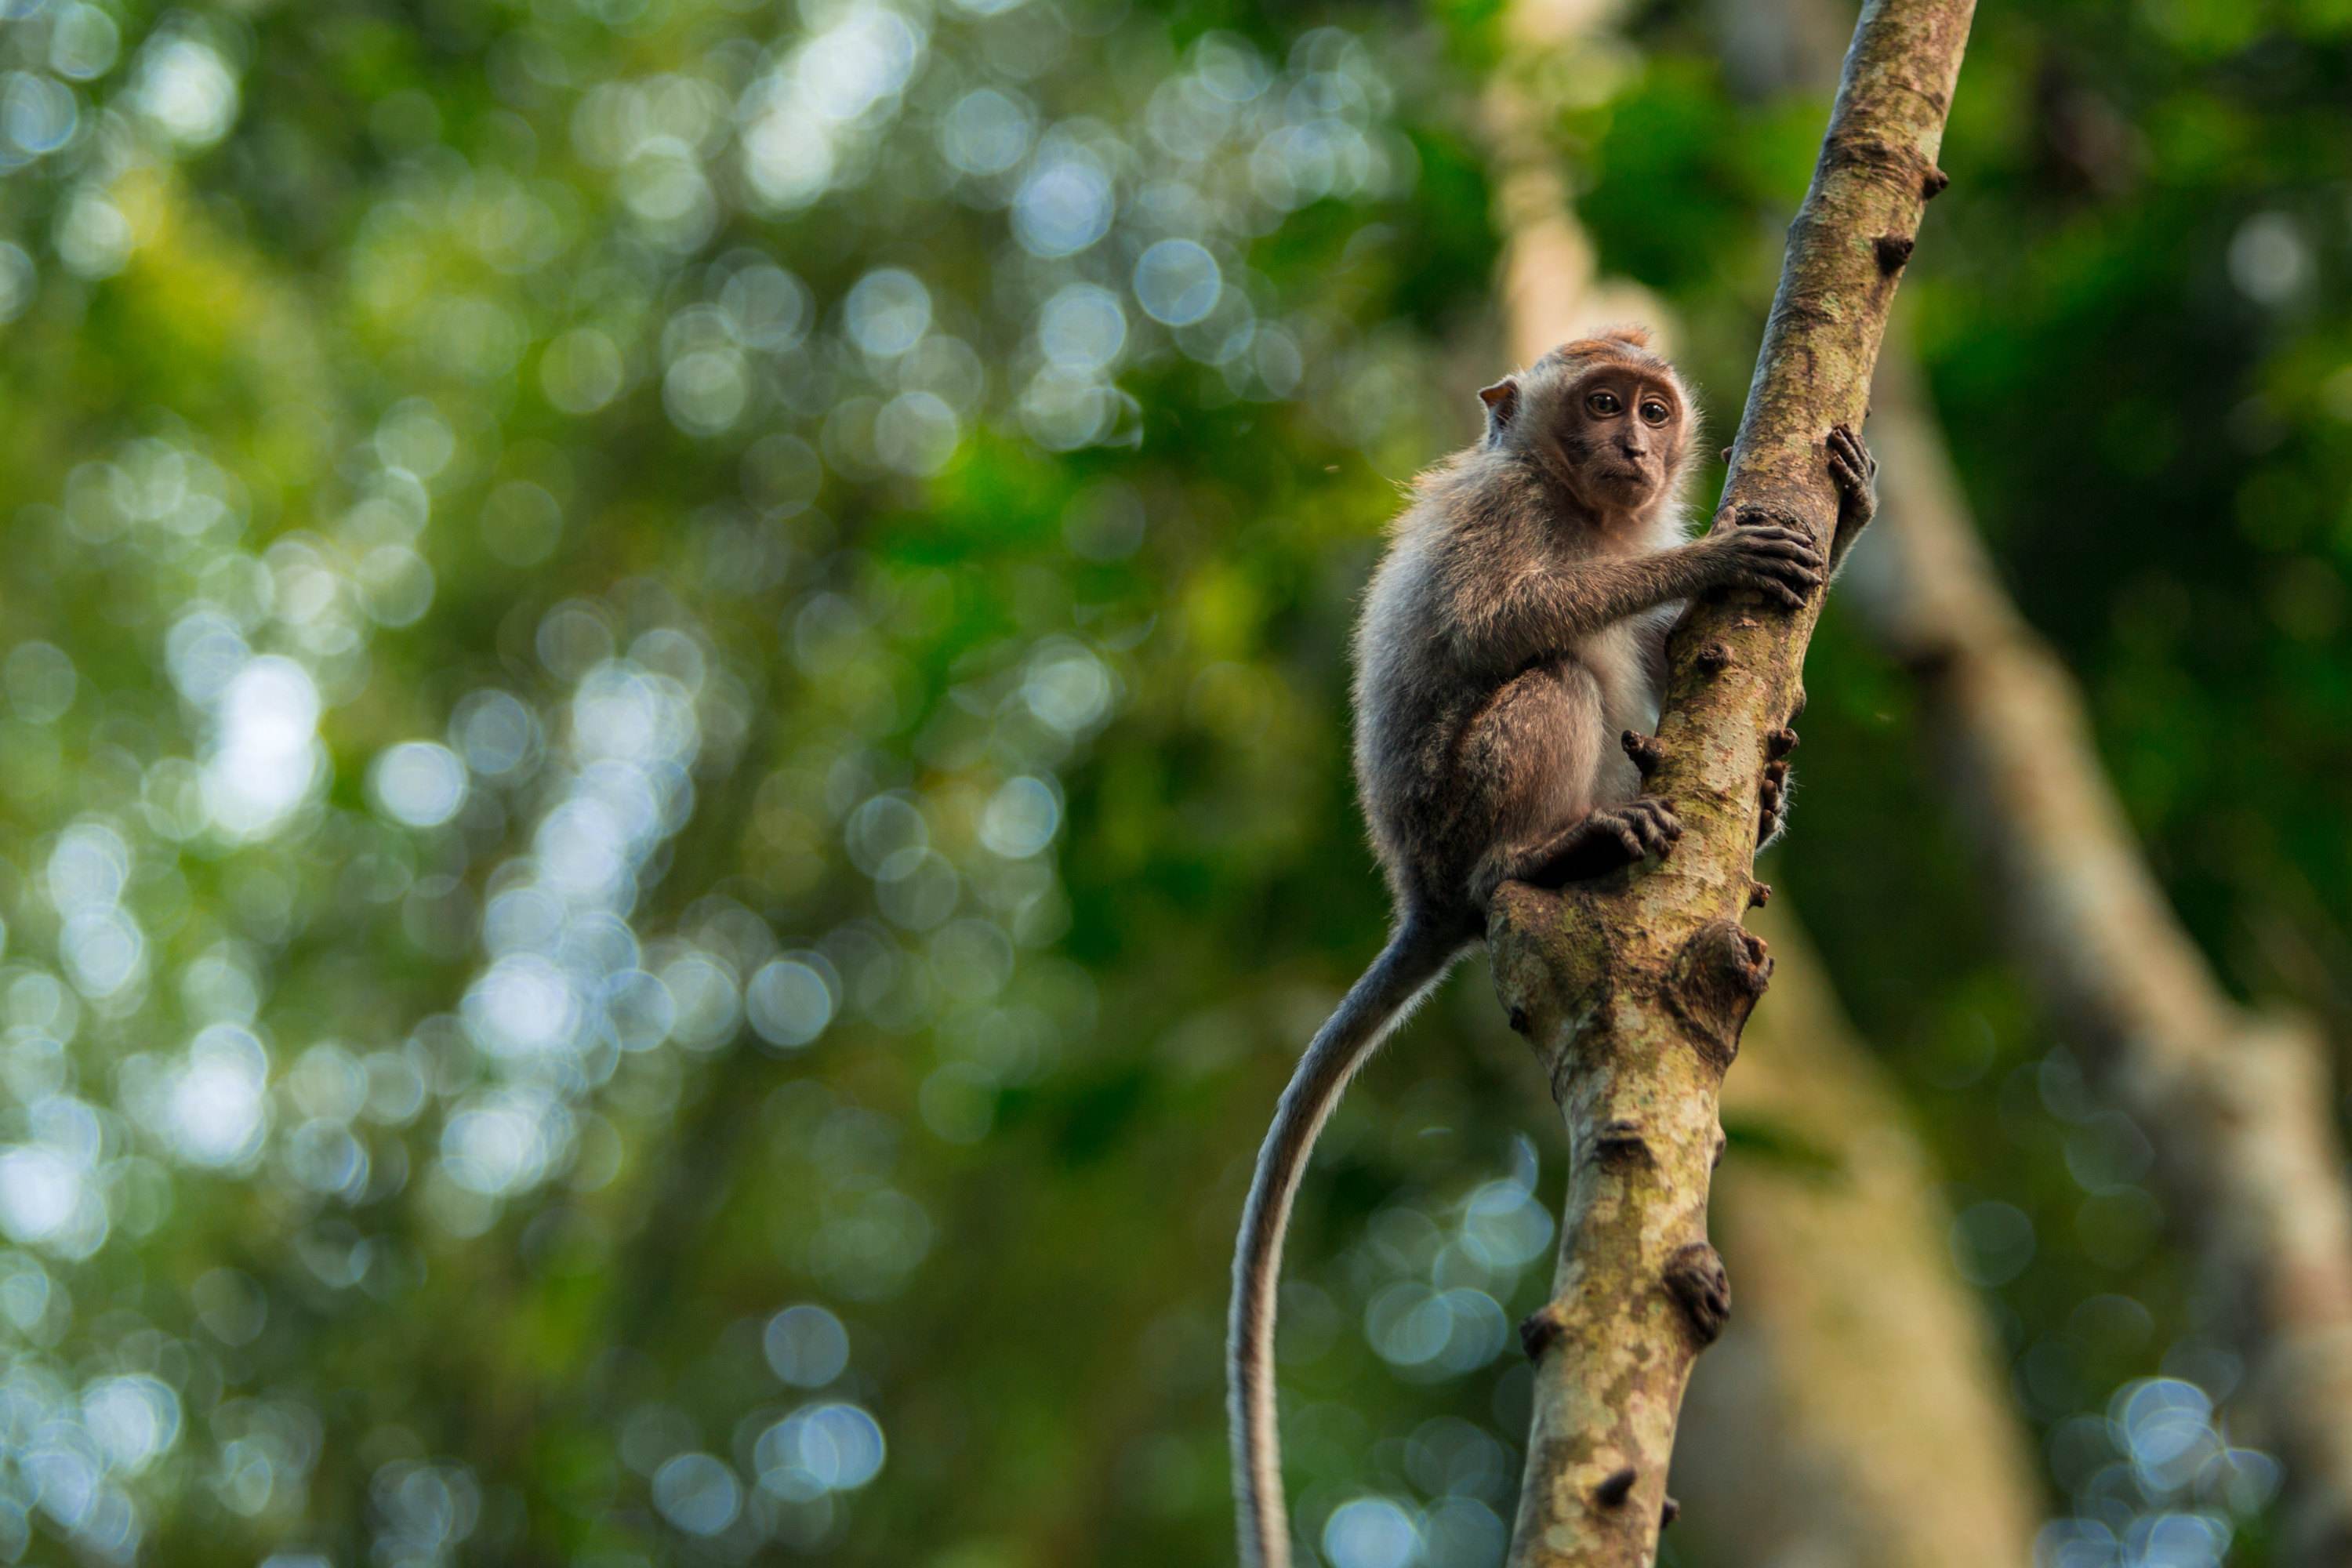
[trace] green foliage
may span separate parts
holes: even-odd
[[[1297,1046],[1378,942],[1384,913],[1348,792],[1342,647],[1353,601],[1401,480],[1475,428],[1469,392],[1494,371],[1492,196],[1477,137],[1479,72],[1508,57],[1490,5],[1298,16],[1276,6],[713,0],[194,5],[0,0],[0,490],[10,521],[0,663],[0,1559],[191,1563],[1215,1561],[1228,1542],[1218,1356],[1226,1250],[1253,1146]],[[2244,989],[2347,1012],[2344,601],[2352,329],[2340,308],[2343,6],[2063,5],[1987,15],[1906,304],[1974,499],[2029,611],[2085,677],[2118,781],[2199,934]],[[2156,1230],[2129,1133],[2074,1096],[2066,1058],[2000,962],[1898,679],[1833,624],[1816,648],[1802,803],[1783,863],[1854,1007],[1915,1089],[2063,1489],[2116,1489],[2105,1402],[2160,1369],[2227,1389]],[[1558,1154],[1543,1090],[1473,973],[1374,1068],[1333,1130],[1300,1218],[1282,1342],[1298,1518],[1343,1568],[1369,1568],[1407,1527],[1430,1563],[1496,1560],[1527,1400],[1506,1327],[1543,1292]],[[1628,70],[1556,127],[1608,265],[1670,295],[1727,425],[1821,117],[1816,95],[1738,98],[1696,18],[1659,7]],[[1813,1159],[1759,1131],[1732,1158]]]

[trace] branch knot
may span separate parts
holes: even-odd
[[[1558,1303],[1549,1303],[1521,1321],[1518,1330],[1523,1352],[1531,1363],[1539,1362],[1546,1350],[1564,1336],[1567,1328]]]
[[[1601,1124],[1594,1135],[1592,1155],[1596,1163],[1605,1170],[1618,1173],[1654,1163],[1654,1157],[1638,1122],[1628,1119],[1616,1119]]]
[[[1701,927],[1677,953],[1666,980],[1668,1005],[1687,1026],[1717,1071],[1727,1069],[1737,1054],[1745,1021],[1768,984],[1771,967],[1765,942],[1729,920],[1716,920]]]
[[[1700,1349],[1711,1345],[1719,1336],[1729,1317],[1731,1304],[1729,1281],[1720,1257],[1712,1247],[1703,1242],[1689,1244],[1675,1252],[1664,1273],[1664,1287],[1682,1310]]]

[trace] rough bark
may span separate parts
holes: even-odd
[[[1735,1152],[1726,1164],[1713,1205],[1720,1248],[1740,1285],[1740,1311],[1693,1380],[1673,1477],[1685,1530],[1717,1560],[1756,1568],[1977,1568],[2030,1563],[2042,1501],[2002,1364],[1976,1300],[1954,1268],[1948,1240],[1951,1217],[1933,1190],[1938,1177],[1895,1091],[1843,1014],[1804,933],[1778,898],[1754,922],[1774,949],[1774,984],[1750,1021],[1740,1067],[1725,1083],[1724,1110],[1790,1142],[1787,1157]]]
[[[1680,1402],[1695,1356],[1721,1331],[1730,1300],[1720,1260],[1705,1240],[1707,1184],[1721,1146],[1717,1095],[1770,963],[1738,922],[1750,900],[1759,789],[1774,736],[1800,710],[1801,658],[1820,605],[1790,614],[1739,597],[1695,606],[1674,640],[1653,790],[1675,805],[1686,831],[1662,864],[1557,895],[1507,884],[1492,910],[1488,936],[1499,996],[1546,1062],[1570,1137],[1570,1173],[1554,1300],[1526,1326],[1538,1369],[1528,1462],[1509,1562],[1517,1568],[1620,1568],[1654,1562]],[[1829,544],[1837,511],[1822,444],[1833,424],[1859,425],[1888,308],[1927,197],[1941,185],[1934,163],[1973,7],[1967,0],[1871,0],[1863,11],[1812,184],[1796,220],[1735,451],[1718,527],[1761,510]]]
[[[1915,673],[1927,705],[1924,726],[1946,747],[1945,780],[1987,864],[2021,958],[2084,1055],[2093,1080],[2151,1137],[2169,1211],[2198,1239],[2200,1266],[2251,1373],[2241,1402],[2287,1469],[2286,1563],[2335,1565],[2352,1561],[2352,1215],[2322,1043],[2301,1020],[2253,1015],[2232,1002],[2175,916],[2143,857],[2100,763],[2080,696],[2061,664],[2020,617],[1985,557],[1912,373],[1892,361],[1880,379],[1874,435],[1884,461],[1885,517],[1849,580],[1885,646]]]

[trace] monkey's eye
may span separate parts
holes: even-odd
[[[1661,402],[1652,399],[1642,405],[1641,414],[1645,422],[1653,426],[1661,426],[1666,422],[1669,416],[1669,409]]]
[[[1612,416],[1622,411],[1622,402],[1612,393],[1604,390],[1595,392],[1588,397],[1588,406],[1594,414],[1601,416]]]

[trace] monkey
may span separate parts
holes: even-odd
[[[1505,880],[1557,888],[1670,853],[1683,828],[1668,802],[1643,792],[1641,773],[1614,735],[1656,728],[1668,633],[1688,601],[1717,591],[1748,591],[1791,610],[1822,585],[1872,511],[1873,459],[1843,425],[1825,442],[1840,516],[1827,560],[1804,531],[1740,516],[1696,542],[1685,539],[1683,502],[1701,416],[1688,387],[1637,326],[1560,344],[1525,370],[1484,389],[1485,436],[1420,476],[1370,583],[1353,638],[1354,764],[1362,812],[1396,911],[1389,942],[1312,1039],[1283,1095],[1255,1165],[1236,1245],[1227,1348],[1231,1426],[1242,1560],[1247,1568],[1288,1568],[1290,1542],[1280,1474],[1272,1349],[1280,1258],[1290,1212],[1313,1144],[1352,1076],[1485,931],[1488,903]],[[1776,833],[1786,805],[1786,763],[1775,761],[1761,800],[1760,837]]]

